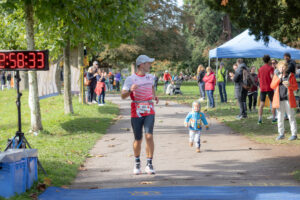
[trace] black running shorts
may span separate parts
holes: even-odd
[[[261,92],[260,95],[260,100],[261,102],[265,102],[265,101],[267,94],[269,98],[272,103],[274,92],[275,91],[267,91],[265,92]]]
[[[134,135],[135,140],[140,140],[142,139],[143,131],[143,126],[144,128],[144,132],[146,133],[153,134],[153,130],[155,119],[155,115],[150,115],[146,116],[134,118],[131,118],[131,123]]]

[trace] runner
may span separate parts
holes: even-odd
[[[126,78],[121,94],[122,100],[130,96],[131,100],[131,123],[134,134],[134,140],[133,147],[135,159],[135,166],[133,172],[135,174],[141,174],[141,166],[140,157],[141,147],[143,132],[144,127],[146,142],[146,148],[147,164],[145,170],[146,173],[151,174],[156,174],[152,164],[153,155],[154,151],[153,130],[155,118],[154,104],[153,104],[152,100],[155,100],[157,105],[159,99],[155,96],[154,83],[154,77],[150,74],[146,74],[150,71],[151,63],[156,59],[147,57],[146,55],[141,55],[136,59],[137,73],[130,76]]]

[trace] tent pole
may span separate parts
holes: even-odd
[[[219,66],[218,62],[218,58],[217,56],[216,63],[216,81],[218,77],[218,64]],[[217,101],[215,101],[215,105],[217,108]],[[215,99],[217,100],[216,97]],[[217,81],[215,82],[217,83]],[[215,84],[217,85],[219,84]],[[217,88],[216,86],[215,88]]]
[[[210,67],[210,58],[209,56],[208,66]]]

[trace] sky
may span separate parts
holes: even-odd
[[[179,5],[181,7],[183,4],[183,0],[177,0],[178,7]]]

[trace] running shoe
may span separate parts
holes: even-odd
[[[261,125],[262,124],[262,120],[258,120],[258,123],[256,124]]]
[[[140,163],[136,163],[133,171],[134,174],[137,175],[141,174],[141,172]]]
[[[277,140],[281,140],[285,138],[285,136],[284,135],[280,135],[275,139]]]
[[[155,174],[155,171],[152,164],[148,164],[145,169],[145,172],[150,175],[153,174]]]
[[[296,135],[292,135],[288,140],[290,141],[298,139],[297,138],[297,136]]]
[[[277,119],[273,119],[272,122],[272,124],[277,124]]]

